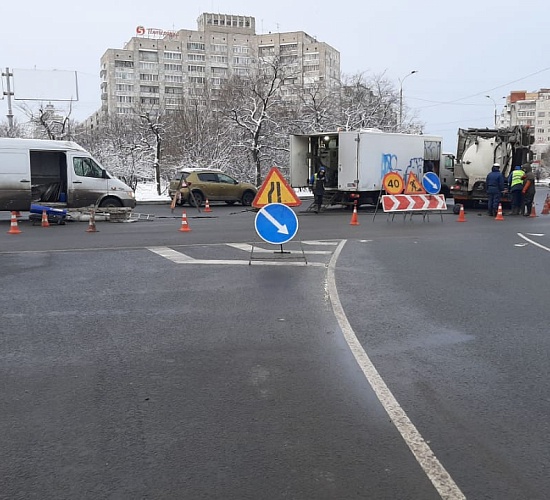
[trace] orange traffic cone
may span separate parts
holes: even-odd
[[[359,225],[358,219],[357,208],[357,200],[355,200],[354,203],[354,207],[350,223],[350,225]]]
[[[90,213],[89,224],[87,229],[86,232],[97,232],[96,226],[95,223],[95,211],[92,210]]]
[[[17,216],[15,211],[12,211],[11,214],[10,230],[6,233],[9,234],[20,234],[21,232],[18,226],[17,220]]]
[[[204,212],[212,212],[212,211],[209,205],[209,201],[207,198],[205,201],[205,207]]]
[[[182,214],[181,226],[179,230],[179,231],[183,232],[187,232],[191,231],[190,227],[189,226],[187,220],[186,212],[184,210]]]
[[[537,217],[535,208],[535,204],[533,201],[531,212],[529,216],[529,217],[533,218]]]
[[[43,210],[42,214],[41,225],[43,227],[48,227],[50,226],[46,210]]]
[[[502,207],[501,203],[499,203],[496,218],[495,216],[495,220],[499,221],[503,221],[504,219],[502,209]]]
[[[541,213],[542,215],[546,215],[550,214],[550,194],[548,194],[545,200],[542,212]]]
[[[457,220],[457,222],[466,222],[465,214],[464,209],[464,207],[461,203],[460,208],[459,217]]]

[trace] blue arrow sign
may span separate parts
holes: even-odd
[[[255,228],[258,235],[265,241],[272,244],[282,244],[288,242],[295,236],[298,229],[298,219],[294,211],[286,205],[279,203],[271,203],[262,207],[256,215],[255,222]]]
[[[433,172],[426,172],[423,176],[422,180],[422,184],[424,188],[428,194],[438,194],[441,188],[441,182],[438,176]]]

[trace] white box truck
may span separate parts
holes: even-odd
[[[416,134],[386,133],[375,129],[366,129],[357,131],[342,131],[330,133],[318,133],[307,135],[292,135],[290,139],[290,180],[293,187],[298,188],[306,186],[321,166],[326,168],[325,200],[327,205],[342,204],[350,204],[357,200],[358,204],[377,204],[383,189],[383,177],[390,172],[397,172],[406,180],[408,173],[414,173],[421,182],[424,172],[431,171],[440,174],[442,159],[441,147],[442,137]]]
[[[133,190],[120,180],[110,174],[84,149],[75,142],[47,140],[0,138],[0,211],[28,211],[32,203],[59,208],[79,208],[91,206],[102,207],[135,207],[135,196]]]

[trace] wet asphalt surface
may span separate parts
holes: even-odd
[[[548,433],[549,281],[550,215],[533,218],[509,217],[499,223],[477,211],[467,211],[464,224],[452,213],[409,220],[359,209],[359,226],[349,225],[351,212],[335,209],[316,215],[297,209],[300,226],[297,240],[285,245],[299,265],[246,265],[250,255],[245,243],[265,250],[261,257],[278,256],[255,235],[253,210],[214,205],[212,214],[187,211],[191,232],[180,232],[181,214],[164,205],[146,205],[135,210],[155,217],[131,223],[97,222],[97,233],[87,232],[84,221],[43,228],[22,220],[20,235],[8,235],[9,221],[0,222],[1,337],[0,376],[2,383],[0,498],[114,498],[297,498],[396,498],[427,499],[441,496],[408,448],[355,361],[332,308],[326,269],[339,243],[345,240],[334,266],[338,297],[357,337],[394,396],[466,498],[544,499],[550,487]],[[220,261],[216,264],[180,262],[187,259]],[[301,264],[304,249],[308,265]]]

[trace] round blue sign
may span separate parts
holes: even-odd
[[[291,240],[295,235],[298,229],[298,219],[294,211],[286,205],[279,203],[272,203],[266,205],[259,210],[255,218],[255,228],[258,235],[265,241],[272,244],[282,244]]]
[[[422,184],[424,188],[428,194],[438,194],[441,188],[441,182],[438,176],[433,172],[426,172],[423,176],[422,180]]]

